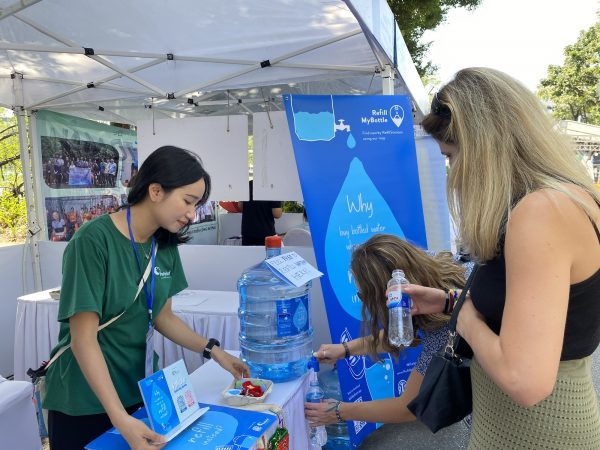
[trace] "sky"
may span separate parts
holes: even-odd
[[[427,58],[439,67],[437,76],[442,83],[448,81],[456,71],[466,67],[479,66],[491,67],[505,72],[518,79],[534,92],[540,80],[546,77],[548,64],[562,65],[564,61],[564,48],[576,42],[581,30],[587,30],[598,20],[596,13],[600,8],[600,0],[483,0],[479,7],[472,11],[461,9],[453,9],[449,11],[446,21],[435,30],[426,32],[421,42],[432,42]]]

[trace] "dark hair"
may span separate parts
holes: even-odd
[[[140,167],[137,174],[130,182],[130,187],[127,198],[127,207],[132,206],[144,200],[148,194],[148,186],[153,183],[158,183],[166,193],[180,187],[195,183],[200,180],[204,180],[206,186],[204,194],[197,204],[203,205],[209,197],[211,189],[211,181],[210,176],[204,168],[201,159],[195,154],[187,150],[173,146],[163,146],[152,152]],[[190,239],[186,234],[188,225],[175,234],[161,227],[154,234],[158,242],[169,245],[175,245],[186,242]]]

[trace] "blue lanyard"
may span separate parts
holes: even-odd
[[[155,236],[152,237],[151,256],[151,264],[150,287],[150,292],[148,292],[147,282],[144,282],[144,291],[147,301],[149,320],[149,327],[152,327],[152,310],[154,294],[154,290],[155,274],[154,270],[155,264]],[[140,258],[135,243],[131,226],[131,217],[130,208],[127,208],[127,220],[130,239],[136,258],[138,267],[143,277],[144,269],[141,264]]]

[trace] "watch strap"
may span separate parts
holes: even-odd
[[[217,346],[220,347],[220,343],[217,339],[213,338],[210,338],[207,343],[204,349],[202,354],[205,359],[211,359],[211,354],[213,346]]]

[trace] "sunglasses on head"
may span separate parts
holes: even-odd
[[[433,97],[431,105],[431,113],[439,117],[447,119],[451,119],[451,112],[448,106],[444,104],[439,100],[438,93],[436,92]]]

